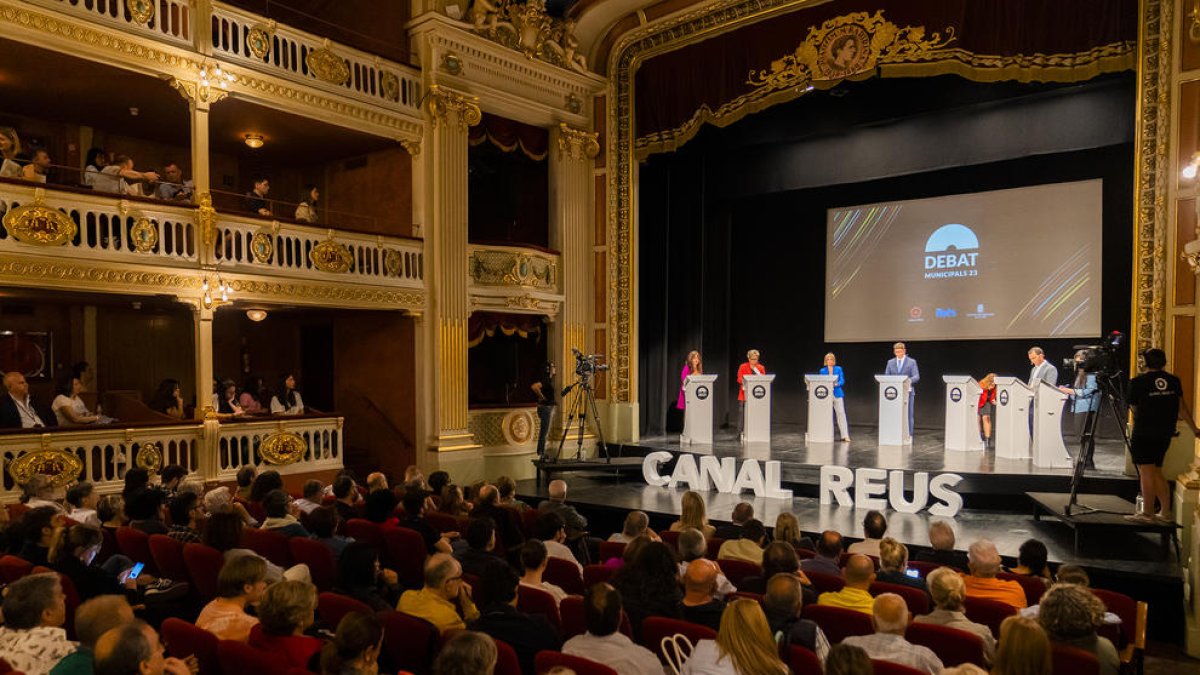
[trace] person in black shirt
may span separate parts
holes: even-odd
[[[406,492],[403,502],[405,513],[405,519],[399,524],[403,527],[414,530],[420,534],[425,542],[428,556],[439,552],[446,553],[451,553],[451,547],[448,538],[456,538],[458,533],[449,533],[445,536],[438,532],[424,517],[426,507],[427,493],[415,490]]]
[[[455,552],[454,556],[459,560],[464,572],[482,578],[486,577],[489,568],[499,565],[507,565],[504,559],[496,555],[495,550],[496,537],[494,521],[488,517],[473,517],[468,524],[465,535],[468,546]]]
[[[539,458],[543,458],[545,453],[545,446],[550,430],[553,413],[556,407],[556,389],[554,383],[554,377],[556,373],[554,362],[547,362],[543,378],[539,381],[532,384],[531,388],[537,397],[538,403],[537,412],[540,424],[537,448],[537,454]]]
[[[1168,485],[1162,473],[1162,464],[1171,440],[1176,434],[1176,424],[1182,399],[1182,386],[1177,377],[1165,371],[1166,355],[1162,349],[1153,348],[1144,351],[1142,355],[1146,372],[1130,381],[1127,400],[1133,411],[1134,424],[1130,439],[1131,456],[1138,470],[1144,509],[1125,518],[1140,523],[1163,522],[1174,522]],[[1162,508],[1156,513],[1155,502]]]
[[[725,600],[715,597],[719,568],[712,560],[698,559],[690,562],[684,576],[685,594],[680,603],[679,609],[682,619],[695,624],[706,626],[719,632],[721,617],[725,608]]]
[[[469,626],[471,630],[483,632],[510,645],[516,653],[523,673],[534,673],[534,656],[541,650],[558,651],[563,644],[558,632],[545,616],[540,614],[527,614],[517,609],[519,577],[511,567],[503,563],[499,566],[489,567],[478,588],[480,617]]]

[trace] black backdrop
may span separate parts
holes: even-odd
[[[684,357],[691,348],[703,351],[706,371],[721,375],[715,413],[719,425],[736,413],[736,368],[749,348],[758,348],[769,371],[775,373],[773,418],[776,423],[804,422],[803,373],[816,371],[826,351],[834,351],[847,374],[847,409],[851,424],[876,424],[876,386],[873,377],[891,356],[891,343],[826,344],[823,339],[826,210],[832,207],[1096,178],[1103,178],[1102,328],[1128,333],[1130,306],[1134,94],[1132,77],[1121,75],[1072,86],[969,83],[952,77],[917,80],[872,80],[840,88],[841,93],[779,106],[724,130],[708,129],[677,153],[654,156],[641,167],[639,250],[639,386],[642,434],[660,433],[677,425],[674,409]],[[916,425],[939,429],[943,422],[944,373],[1028,375],[1027,348],[1036,342],[1058,366],[1079,340],[1031,340],[909,341],[909,352],[921,365],[922,381],[917,387]],[[820,148],[824,162],[812,161],[814,148]]]

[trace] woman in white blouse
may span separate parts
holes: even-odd
[[[296,380],[293,374],[288,374],[283,379],[277,393],[270,401],[270,413],[280,415],[300,415],[305,413],[304,404],[300,394],[296,389]]]
[[[59,427],[92,424],[99,422],[99,416],[89,412],[79,395],[84,390],[80,379],[71,374],[61,379],[56,391],[57,395],[51,405]]]
[[[716,640],[699,640],[681,670],[681,675],[785,675],[790,671],[781,659],[767,620],[763,611],[757,602],[747,599],[739,599],[726,606],[720,622],[720,629]]]

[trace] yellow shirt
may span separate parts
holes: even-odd
[[[462,616],[458,613],[458,606],[429,588],[423,588],[418,591],[406,591],[401,597],[397,607],[397,611],[430,621],[443,634],[450,630],[465,629],[467,621],[472,621],[479,617],[479,612],[469,598],[463,598]]]
[[[874,599],[867,591],[847,586],[840,591],[822,593],[818,598],[817,605],[838,607],[863,612],[869,615],[873,613],[873,603]]]
[[[745,561],[761,565],[763,558],[763,550],[759,545],[752,541],[747,539],[737,539],[723,543],[718,552],[718,559],[729,559]]]

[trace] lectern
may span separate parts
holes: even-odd
[[[838,377],[834,375],[806,374],[804,378],[808,389],[808,429],[805,440],[810,443],[832,443],[834,439],[833,412],[834,390]]]
[[[1013,377],[998,377],[994,378],[997,389],[995,408],[994,430],[996,442],[996,457],[1008,459],[1030,459],[1030,431],[1029,422],[1033,399],[1033,391],[1020,379]]]
[[[770,432],[771,384],[775,377],[774,373],[764,375],[746,375],[742,377],[745,394],[744,424],[743,439],[744,443],[770,442]]]
[[[1071,468],[1072,462],[1066,450],[1062,437],[1062,416],[1064,405],[1068,395],[1040,379],[1035,386],[1032,454],[1034,466],[1044,468]]]
[[[898,446],[911,445],[912,441],[908,424],[909,414],[908,410],[911,387],[910,377],[903,375],[876,375],[875,378],[879,384],[879,434],[878,445],[883,446]]]
[[[946,385],[945,440],[945,449],[956,451],[982,451],[984,447],[979,428],[978,411],[978,404],[982,389],[972,376],[964,375],[944,375],[943,380]]]
[[[694,374],[688,376],[683,386],[685,394],[685,411],[684,428],[680,438],[681,445],[690,444],[712,444],[713,422],[712,416],[714,384],[718,376],[714,374]]]

